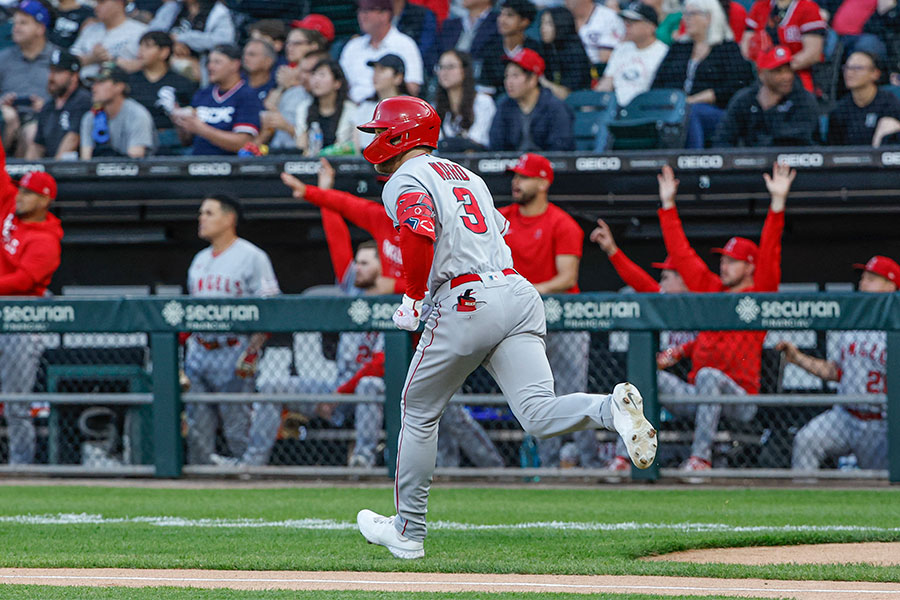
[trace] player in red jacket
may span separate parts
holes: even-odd
[[[665,243],[671,260],[691,292],[777,292],[781,276],[781,238],[784,226],[784,210],[788,193],[797,172],[782,164],[774,164],[772,175],[764,174],[765,183],[771,196],[771,203],[763,229],[759,247],[747,238],[732,237],[723,248],[713,249],[721,256],[718,275],[712,272],[691,247],[685,235],[675,204],[678,182],[671,168],[666,165],[658,179],[662,207],[658,212]],[[759,393],[761,352],[766,331],[707,331],[700,332],[688,350],[694,364],[687,383],[673,377],[659,377],[659,391],[661,395],[712,397],[723,394],[732,395],[755,394]],[[711,468],[713,440],[723,408],[721,404],[699,404],[696,409],[694,438],[691,455],[684,468],[693,471]],[[726,413],[740,420],[749,421],[755,414],[755,404],[729,405]]]
[[[689,291],[671,259],[667,257],[662,263],[654,262],[650,266],[661,270],[659,283],[643,269],[631,260],[617,245],[609,227],[602,219],[598,219],[597,226],[590,235],[590,240],[598,244],[607,255],[611,263],[625,283],[639,293],[683,293]],[[660,371],[659,377],[676,376],[663,370],[676,365],[681,359],[690,357],[690,352],[697,334],[692,331],[663,331],[660,336],[660,345],[663,350],[657,354],[657,366]],[[606,464],[606,468],[616,471],[631,471],[631,466],[623,443],[617,443],[614,458]]]
[[[22,177],[17,188],[6,172],[6,158],[0,143],[0,218],[2,222],[2,247],[0,251],[0,296],[43,296],[54,273],[60,264],[63,232],[59,219],[49,212],[49,206],[56,197],[57,185],[52,176],[44,172],[29,172]],[[6,334],[0,336],[0,389],[4,394],[32,392],[43,346],[35,336]],[[30,464],[34,459],[36,439],[28,402],[6,402],[5,415],[8,426],[10,464]]]

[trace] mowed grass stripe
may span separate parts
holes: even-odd
[[[637,562],[639,557],[695,548],[759,545],[900,540],[900,490],[685,490],[601,489],[434,489],[430,505],[429,520],[474,525],[558,522],[593,524],[646,523],[676,526],[670,529],[558,529],[434,530],[426,542],[426,559],[400,563],[382,548],[366,545],[354,529],[327,530],[279,528],[164,527],[136,522],[72,525],[31,525],[0,522],[0,538],[14,542],[0,545],[0,564],[9,567],[101,567],[284,570],[423,571],[477,573],[629,574],[900,582],[900,568],[863,565],[751,566]],[[84,513],[124,519],[165,515],[186,519],[208,519],[281,521],[311,519],[351,523],[360,507],[392,514],[391,493],[384,489],[331,488],[259,490],[193,490],[67,487],[0,487],[0,515]],[[727,527],[693,532],[676,527],[687,522]]]

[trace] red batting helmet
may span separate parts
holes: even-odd
[[[373,118],[370,122],[358,126],[359,130],[365,133],[376,133],[376,129],[386,129],[373,139],[363,152],[365,159],[373,164],[380,164],[406,151],[418,146],[426,146],[436,149],[440,132],[441,119],[429,103],[421,99],[409,96],[398,96],[381,100],[376,107]]]

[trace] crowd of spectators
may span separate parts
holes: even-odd
[[[357,0],[358,35],[337,37],[334,23],[325,15],[311,14],[297,20],[249,20],[221,0],[160,0],[135,3],[124,0],[2,0],[11,22],[11,38],[0,52],[0,125],[7,150],[19,157],[62,159],[103,155],[300,153],[306,156],[359,153],[367,141],[354,132],[353,125],[369,117],[374,103],[391,95],[413,94],[431,101],[444,117],[443,150],[575,151],[574,118],[586,105],[572,91],[611,93],[617,106],[629,107],[639,95],[661,89],[682,96],[687,106],[679,135],[663,142],[692,148],[781,145],[879,145],[900,143],[900,18],[896,1],[774,0],[622,0],[442,0]],[[617,147],[605,130],[598,151]],[[146,112],[152,117],[153,135],[145,132]]]

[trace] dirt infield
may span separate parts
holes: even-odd
[[[678,577],[507,575],[421,573],[240,571],[95,569],[28,569],[0,568],[0,583],[69,586],[109,587],[113,586],[132,587],[166,586],[248,590],[353,590],[395,592],[427,591],[434,592],[561,592],[591,594],[604,593],[640,593],[663,595],[690,595],[694,596],[723,595],[736,597],[791,598],[798,600],[900,600],[900,584],[821,581],[791,581],[748,579],[682,578]]]
[[[900,566],[900,542],[882,543],[842,543],[761,547],[743,547],[688,550],[642,559],[652,561],[670,561],[700,563],[725,563],[751,565],[782,564],[842,564],[865,563],[880,566]]]

